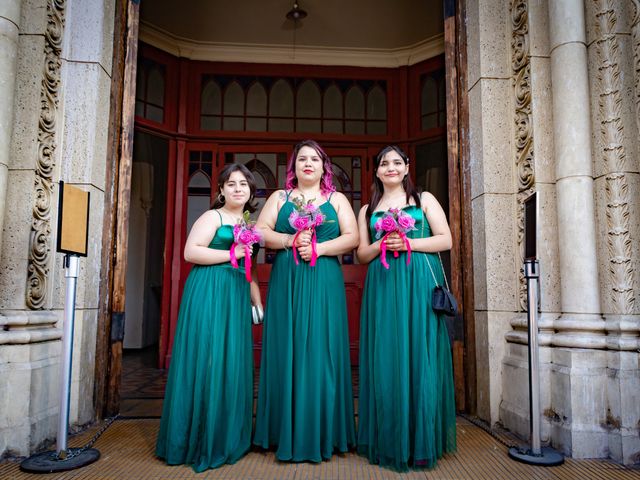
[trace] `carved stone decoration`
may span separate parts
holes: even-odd
[[[620,68],[620,52],[618,40],[615,34],[616,13],[613,7],[614,0],[594,0],[596,8],[596,16],[598,68],[597,77],[599,92],[600,143],[601,147],[600,153],[605,166],[605,181],[607,232],[607,240],[609,259],[609,277],[611,284],[610,294],[615,314],[632,313],[635,301],[634,292],[633,266],[631,261],[632,245],[630,233],[630,215],[629,208],[630,196],[625,172],[626,162],[626,151],[623,143],[624,135],[624,128],[621,109],[623,92]]]
[[[633,16],[631,25],[634,65],[634,86],[635,96],[636,118],[636,126],[640,133],[640,0],[630,0],[633,7]]]
[[[524,211],[523,200],[531,194],[535,184],[532,116],[531,107],[531,95],[530,72],[531,66],[529,50],[528,11],[528,0],[511,0],[510,8],[512,25],[512,40],[511,44],[513,84],[514,88],[515,124],[515,133],[516,163],[518,183],[517,207],[517,241],[522,259],[524,255]],[[526,283],[524,277],[524,272],[520,269],[519,278],[518,298],[521,311],[526,310]]]
[[[65,0],[47,0],[47,25],[45,33],[45,59],[41,91],[41,109],[39,121],[37,161],[35,171],[35,197],[30,237],[27,284],[26,303],[30,309],[40,309],[45,306],[51,247],[51,204],[53,189],[53,170],[55,162],[55,151],[56,115],[59,99],[62,35],[64,26],[64,16]]]

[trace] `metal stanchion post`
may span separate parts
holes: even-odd
[[[99,451],[91,448],[68,448],[67,443],[70,400],[70,390],[73,349],[73,339],[75,311],[76,286],[79,268],[79,259],[77,255],[66,254],[64,258],[65,276],[67,280],[65,304],[65,312],[63,330],[63,353],[61,370],[60,393],[60,403],[56,451],[49,451],[30,456],[21,463],[21,470],[36,473],[47,473],[74,469],[79,468],[95,461],[100,457]]]
[[[561,465],[564,461],[563,455],[551,448],[541,448],[540,429],[540,389],[539,366],[538,325],[538,310],[539,300],[538,296],[539,274],[539,261],[534,259],[527,259],[524,264],[524,269],[527,286],[527,297],[528,309],[527,313],[528,325],[529,392],[530,406],[530,449],[524,449],[516,447],[509,448],[509,456],[514,459],[525,463],[542,466],[548,466]]]
[[[63,330],[63,343],[62,372],[60,386],[60,399],[58,429],[57,440],[57,453],[59,458],[63,459],[67,457],[67,443],[70,396],[71,373],[73,350],[73,338],[75,315],[75,302],[79,260],[77,256],[73,255],[64,255],[66,286],[65,311]]]

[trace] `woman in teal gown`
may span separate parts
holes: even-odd
[[[361,241],[357,252],[360,263],[369,263],[361,309],[359,379],[358,451],[372,462],[401,471],[416,467],[431,468],[442,455],[456,450],[456,424],[452,365],[449,339],[443,317],[432,310],[431,300],[436,276],[439,284],[443,283],[443,273],[437,252],[451,249],[451,235],[444,212],[433,195],[417,193],[408,174],[409,159],[399,147],[391,146],[382,150],[376,159],[373,192],[370,204],[361,209],[358,220]],[[398,208],[415,219],[415,229],[407,233],[412,256],[407,266],[407,245],[396,232],[385,239],[376,239],[375,224],[388,209]],[[388,270],[380,260],[382,242],[386,242]]]
[[[221,171],[218,180],[220,192],[211,210],[204,213],[194,224],[185,245],[185,260],[195,263],[186,281],[181,301],[155,454],[171,465],[188,463],[197,472],[235,462],[249,450],[251,438],[253,402],[253,369],[251,319],[251,302],[260,306],[260,296],[254,271],[252,284],[247,283],[244,272],[244,246],[235,247],[235,255],[240,261],[238,270],[230,265],[230,248],[234,240],[233,227],[247,210],[253,211],[255,183],[252,173],[243,165],[230,164]]]
[[[258,220],[258,226],[263,230],[266,247],[278,250],[272,268],[266,305],[254,444],[264,448],[276,447],[276,459],[283,461],[307,461],[318,462],[331,457],[334,451],[345,452],[355,444],[355,433],[346,305],[344,281],[337,255],[351,251],[358,243],[357,223],[349,202],[343,194],[335,192],[331,180],[331,164],[329,158],[316,142],[308,140],[296,145],[288,165],[287,191],[276,191],[267,201]],[[312,201],[326,217],[324,223],[316,228],[318,257],[315,266],[311,266],[313,244],[311,231],[306,230],[294,239],[296,231],[287,220],[294,208],[294,199],[303,199]],[[299,256],[297,265],[293,253],[294,248]]]

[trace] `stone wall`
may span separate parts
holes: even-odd
[[[499,419],[498,409],[502,391],[502,360],[505,346],[504,342],[493,342],[494,338],[503,338],[518,304],[518,269],[515,261],[517,250],[515,239],[516,221],[517,172],[512,153],[512,137],[513,114],[509,30],[509,15],[508,4],[501,0],[467,2],[468,62],[469,132],[474,269],[476,323],[477,403],[479,415],[495,424]]]
[[[640,414],[639,325],[640,198],[639,177],[640,71],[639,4],[637,0],[471,0],[467,1],[472,188],[478,383],[478,414],[492,424],[499,422],[526,439],[529,433],[526,301],[522,272],[522,199],[535,189],[540,195],[539,255],[541,267],[540,363],[542,439],[575,458],[608,457],[627,463],[640,462]],[[513,224],[505,220],[505,211],[512,212]]]
[[[9,18],[18,53],[12,70],[1,69],[3,76],[12,71],[15,81],[9,97],[13,102],[10,119],[0,104],[0,123],[13,126],[6,169],[8,181],[5,189],[1,180],[5,162],[0,151],[0,220],[3,224],[0,257],[0,375],[8,388],[0,389],[0,454],[26,455],[55,436],[59,400],[61,333],[65,286],[61,254],[55,253],[58,195],[57,181],[61,180],[91,192],[88,257],[81,259],[77,293],[71,393],[70,424],[83,424],[94,420],[93,401],[94,362],[103,217],[113,35],[114,2],[94,0],[14,0],[2,4],[12,6],[8,12],[0,11],[0,29]],[[0,45],[0,52],[7,52],[7,41]]]
[[[593,159],[595,183],[600,301],[607,334],[607,349],[602,360],[606,393],[603,400],[602,424],[607,434],[607,448],[613,458],[621,459],[626,463],[640,463],[640,363],[638,334],[640,329],[640,153],[639,137],[640,47],[639,25],[640,3],[636,0],[592,0],[585,3],[591,98],[591,119],[593,127]]]

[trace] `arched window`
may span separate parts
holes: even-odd
[[[367,134],[381,135],[386,134],[386,128],[387,108],[386,97],[385,93],[379,85],[375,85],[369,92],[367,96]]]
[[[328,133],[343,133],[343,97],[339,88],[334,83],[325,90],[323,101],[323,114],[324,118],[323,123],[323,132]]]
[[[216,81],[212,79],[204,84],[201,96],[201,129],[206,130],[221,130],[221,115],[222,111],[221,107],[222,99],[221,91],[220,87]]]
[[[364,124],[365,112],[365,106],[364,95],[361,89],[357,86],[352,86],[348,91],[345,98],[345,133],[350,134],[364,134],[365,132]]]
[[[297,91],[296,104],[296,131],[301,132],[321,132],[321,97],[320,92],[316,84],[309,80],[305,80],[299,87]]]
[[[223,113],[223,130],[241,131],[244,130],[244,107],[245,95],[241,86],[235,81],[230,84],[227,87],[224,94]]]
[[[293,104],[293,91],[288,81],[280,79],[274,83],[271,89],[269,97],[269,117],[270,115],[268,131],[278,131],[289,132],[293,131],[293,115],[294,111]]]
[[[189,231],[198,217],[210,207],[212,182],[211,181],[213,153],[209,151],[191,151],[189,154],[189,180],[187,188],[188,192],[187,205],[187,232]]]
[[[361,170],[362,160],[360,156],[334,155],[332,159],[334,178],[334,182],[339,191],[344,194],[352,205],[357,214],[361,206],[361,191],[362,187],[361,178]]]
[[[215,130],[269,132],[304,132],[309,133],[386,135],[387,126],[387,102],[386,82],[381,80],[354,80],[315,78],[290,78],[208,74],[201,77],[200,128],[206,131]]]
[[[140,117],[160,123],[164,122],[165,86],[166,69],[165,66],[144,58],[139,61],[136,85],[136,97],[135,114]]]
[[[264,132],[267,128],[267,95],[264,88],[260,82],[255,82],[250,88],[247,95],[247,122],[246,131],[259,131]]]
[[[446,92],[445,83],[446,79],[442,70],[438,70],[422,76],[421,79],[421,130],[427,130],[433,128],[446,126]]]

